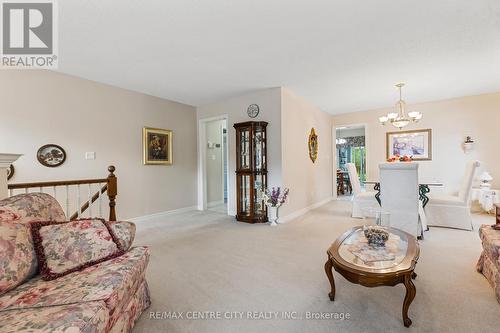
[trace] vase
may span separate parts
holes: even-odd
[[[278,215],[278,211],[279,207],[269,205],[268,208],[268,215],[269,221],[271,226],[275,226],[277,225],[277,221],[279,217]]]

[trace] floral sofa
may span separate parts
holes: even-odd
[[[477,270],[483,274],[494,289],[498,302],[500,303],[500,230],[495,230],[488,225],[482,225],[479,230],[479,234],[482,241],[483,250],[477,264]]]
[[[0,201],[0,329],[1,333],[16,332],[93,332],[129,332],[138,318],[150,304],[150,297],[145,275],[149,259],[148,247],[131,247],[135,234],[135,224],[128,222],[110,222],[110,228],[126,251],[123,255],[50,281],[43,280],[38,273],[37,261],[30,232],[29,223],[36,221],[65,221],[66,217],[58,202],[49,195],[41,193],[31,193],[16,196]]]

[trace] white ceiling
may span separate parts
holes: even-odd
[[[397,92],[393,85],[401,81],[408,83],[403,97],[410,103],[500,91],[500,0],[300,0],[59,0],[59,71],[105,83],[193,105],[202,105],[256,89],[286,86],[327,112],[341,113],[393,105],[397,99]]]

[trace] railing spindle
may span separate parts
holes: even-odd
[[[53,186],[53,194],[55,199],[57,200],[57,197],[56,186]]]
[[[103,216],[102,211],[102,201],[101,197],[102,191],[102,184],[100,183],[97,185],[99,186],[98,197],[98,205],[99,217],[101,217]]]
[[[66,192],[66,217],[69,218],[69,186],[67,185],[65,186]]]
[[[43,193],[43,187],[40,187],[39,190],[40,193]]]
[[[87,216],[92,217],[92,189],[91,184],[88,184],[88,199],[89,207],[88,205],[89,215]]]
[[[78,213],[77,217],[80,218],[81,214],[81,197],[80,186],[78,183],[77,188],[77,201],[78,209]]]
[[[12,197],[13,195],[13,191],[11,188],[9,191],[9,197]]]
[[[28,194],[28,188],[25,188],[25,194]]]

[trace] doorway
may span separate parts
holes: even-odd
[[[336,158],[337,162],[336,166],[337,182],[337,197],[340,199],[350,199],[352,195],[352,188],[347,169],[347,163],[353,163],[355,164],[359,180],[363,186],[364,181],[366,181],[367,168],[366,165],[367,158],[366,157],[366,129],[365,125],[348,125],[344,126],[336,127]]]
[[[218,118],[200,121],[200,145],[202,153],[202,174],[204,191],[202,209],[205,209],[225,214],[228,214],[228,152],[227,119],[223,118]]]

